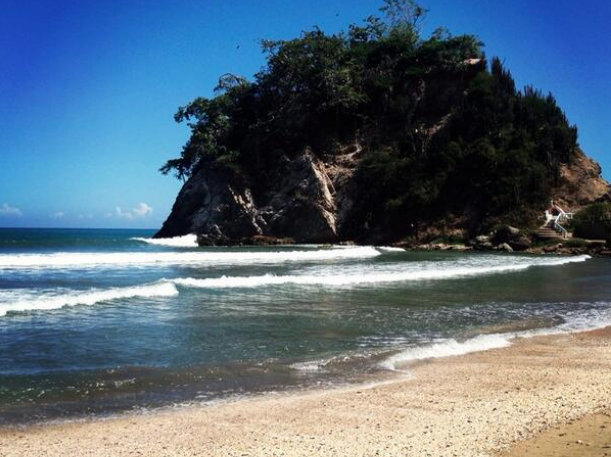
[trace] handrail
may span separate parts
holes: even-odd
[[[553,228],[559,233],[561,234],[562,238],[567,238],[568,236],[568,231],[557,222],[557,220],[554,220]]]
[[[565,213],[563,210],[561,213],[556,216],[552,219],[553,223],[552,226],[556,231],[562,235],[562,238],[567,238],[568,236],[568,232],[560,223],[560,221],[573,219],[572,218],[573,214],[571,213]]]
[[[547,211],[546,210],[547,223],[546,225],[550,226],[564,238],[567,238],[569,234],[568,233],[567,229],[562,226],[560,222],[568,221],[573,219],[574,213],[570,213],[566,212],[560,207],[551,200],[551,208],[555,209],[559,213],[554,216]]]

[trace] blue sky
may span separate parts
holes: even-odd
[[[258,42],[262,38],[289,38],[316,25],[332,33],[377,11],[381,1],[366,0],[166,1],[110,0],[102,1],[38,0],[0,0],[0,226],[68,227],[159,227],[168,213],[181,183],[156,171],[168,159],[178,155],[189,132],[172,121],[176,108],[197,96],[210,96],[218,76],[229,71],[249,77],[264,65]],[[611,179],[611,156],[607,153],[611,143],[611,41],[607,27],[611,21],[611,3],[603,1],[517,0],[508,2],[476,0],[421,0],[430,10],[425,27],[447,26],[452,33],[473,33],[485,41],[487,56],[500,55],[520,85],[530,84],[554,94],[572,122],[578,124],[582,148],[602,164],[605,176]]]

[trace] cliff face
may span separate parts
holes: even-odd
[[[170,215],[155,237],[170,237],[192,233],[199,234],[219,243],[223,243],[236,238],[261,234],[264,221],[257,218],[257,211],[250,190],[237,180],[227,171],[219,167],[201,169],[186,182],[179,193]]]
[[[193,233],[198,234],[199,243],[210,245],[233,244],[258,236],[289,238],[297,242],[335,242],[341,240],[342,223],[347,220],[353,202],[349,191],[353,186],[352,178],[358,162],[358,148],[353,152],[333,157],[327,161],[317,158],[308,150],[291,160],[284,156],[274,171],[265,178],[267,182],[261,182],[262,176],[245,176],[217,166],[203,167],[188,180],[180,191],[170,215],[155,237],[170,237]],[[260,190],[254,197],[253,186]]]
[[[601,175],[602,171],[600,165],[595,161],[584,154],[585,153],[578,148],[570,164],[562,164],[560,171],[560,184],[554,195],[559,204],[563,204],[568,208],[574,211],[601,198],[605,198],[610,189],[609,184]]]
[[[345,230],[352,222],[355,195],[362,194],[363,189],[358,189],[355,174],[361,162],[361,151],[357,145],[328,158],[319,158],[307,149],[292,159],[284,157],[266,177],[239,174],[219,166],[203,167],[186,182],[179,193],[170,215],[155,237],[172,237],[195,232],[201,245],[222,245],[248,242],[257,237],[289,238],[298,243],[320,243],[345,241]],[[609,184],[602,178],[600,166],[581,151],[577,151],[571,164],[562,166],[559,184],[552,193],[557,202],[574,211],[605,196],[609,190]],[[368,233],[369,228],[366,223],[357,234],[360,239],[372,239],[377,235]],[[260,189],[255,196],[254,188]]]

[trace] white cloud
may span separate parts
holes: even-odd
[[[64,218],[66,214],[64,212],[60,211],[54,213],[49,216],[52,219],[60,219]]]
[[[18,208],[14,207],[11,206],[6,203],[4,203],[0,208],[0,216],[21,216],[23,215],[22,211]]]
[[[119,218],[130,220],[145,218],[151,214],[154,209],[145,203],[140,203],[130,211],[123,211],[120,207],[116,207],[114,215]]]
[[[153,209],[148,205],[145,203],[140,203],[133,209],[133,213],[137,216],[135,217],[145,217],[151,213]]]

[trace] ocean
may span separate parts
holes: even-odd
[[[268,392],[336,386],[409,375],[410,364],[426,358],[456,355],[507,346],[517,337],[587,330],[611,325],[611,261],[605,258],[542,256],[499,253],[410,252],[390,247],[301,245],[265,247],[199,248],[193,236],[153,241],[151,230],[0,229],[0,425],[109,415],[124,412],[223,401]]]

